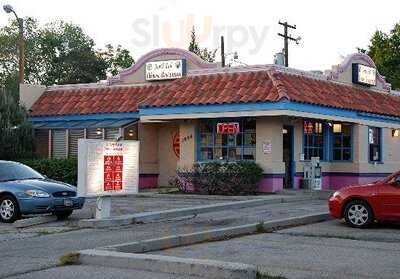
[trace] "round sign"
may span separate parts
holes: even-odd
[[[180,159],[180,136],[179,132],[175,132],[173,136],[173,146],[172,144],[173,150],[174,152],[178,159],[179,157]]]

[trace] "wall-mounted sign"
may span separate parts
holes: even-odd
[[[78,143],[78,192],[79,196],[91,197],[96,196],[104,196],[120,194],[133,194],[138,192],[139,176],[139,141],[109,141],[89,139],[80,139]]]
[[[238,134],[240,131],[240,127],[238,122],[232,122],[230,123],[217,123],[217,134]]]
[[[172,146],[174,153],[178,159],[179,157],[180,159],[180,134],[181,133],[178,132],[174,133],[172,142]]]
[[[353,83],[364,85],[372,86],[376,86],[376,79],[377,71],[375,68],[368,66],[356,63],[352,63],[352,79]]]
[[[262,146],[263,148],[263,153],[266,154],[271,154],[272,152],[272,145],[271,141],[265,141],[267,142],[263,142]]]
[[[147,81],[165,80],[169,80],[181,78],[186,74],[186,60],[182,59],[178,60],[171,60],[161,61],[147,62],[145,66],[145,77]]]

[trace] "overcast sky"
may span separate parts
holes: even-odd
[[[308,70],[324,70],[339,62],[340,57],[356,51],[356,47],[366,47],[373,32],[378,29],[387,32],[400,20],[400,1],[388,0],[339,0],[333,1],[311,0],[281,0],[277,1],[257,0],[238,1],[206,0],[197,1],[187,0],[159,0],[131,1],[115,0],[111,1],[101,0],[92,1],[76,0],[12,0],[6,1],[0,0],[1,4],[12,4],[20,16],[31,16],[37,18],[41,24],[58,19],[69,21],[82,26],[86,33],[94,39],[99,48],[108,43],[115,45],[120,44],[129,49],[136,60],[148,51],[155,48],[175,46],[187,49],[188,31],[193,23],[196,25],[201,47],[218,48],[218,36],[223,34],[229,51],[237,51],[242,62],[249,64],[263,64],[272,63],[274,54],[283,48],[283,40],[276,35],[283,30],[278,23],[279,19],[297,25],[297,29],[290,32],[293,37],[301,36],[300,44],[290,43],[290,67]],[[6,25],[10,16],[3,12],[0,17],[0,25]]]

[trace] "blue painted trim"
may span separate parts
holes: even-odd
[[[212,144],[204,147],[212,148],[214,153],[217,132],[216,127],[218,122],[240,122],[240,133],[242,145],[236,145],[236,147],[241,149],[241,160],[247,160],[243,158],[244,154],[244,148],[256,148],[256,146],[248,145],[244,145],[244,121],[249,118],[253,119],[253,117],[243,117],[239,118],[228,118],[206,119],[201,120],[205,122],[211,123],[212,127]],[[225,162],[233,162],[228,160],[218,160],[214,158],[213,160],[201,160],[201,134],[199,125],[197,125],[196,136],[196,141],[197,145],[196,152],[196,162],[201,163],[216,161]],[[224,145],[218,145],[218,148],[229,148],[234,146]]]
[[[335,163],[339,162],[344,163],[353,163],[354,157],[354,147],[353,149],[354,143],[354,125],[350,124],[350,159],[348,160],[334,160],[334,153],[333,155],[334,149],[334,138],[335,134],[333,132],[333,128],[332,126],[329,130],[330,135],[331,143],[329,146],[330,148],[329,153],[330,157],[330,161]],[[335,122],[333,123],[338,123],[343,125],[344,124],[339,122]],[[343,142],[342,144],[342,150],[343,148]]]
[[[29,120],[33,122],[42,121],[48,121],[46,122],[55,121],[60,121],[93,120],[103,120],[107,119],[114,120],[132,118],[132,120],[139,119],[139,113],[135,112],[132,112],[128,113],[119,113],[85,114],[77,114],[69,115],[47,116],[34,116],[29,118]]]
[[[400,124],[400,117],[382,115],[378,114],[366,113],[353,110],[343,109],[339,109],[330,107],[287,101],[280,101],[281,102],[245,103],[221,104],[199,105],[170,106],[164,107],[142,107],[139,111],[140,116],[162,115],[175,114],[209,113],[238,112],[260,110],[288,110],[309,113],[318,113],[316,114],[350,118],[360,120],[364,120],[398,124]]]
[[[294,189],[295,189],[295,182],[294,182],[296,166],[295,155],[294,157],[295,152],[294,147],[295,147],[294,143],[295,137],[294,133],[295,131],[294,126],[290,125],[285,125],[284,128],[289,130],[291,135],[290,140],[291,158],[290,157],[291,163],[291,167],[290,171],[291,179],[291,188]]]
[[[321,121],[313,119],[304,119],[302,124],[302,154],[304,154],[304,158],[306,156],[305,149],[305,140],[304,125],[304,121],[309,121],[315,123],[322,123],[323,137],[323,152],[324,158],[320,158],[320,162],[329,162],[329,152],[328,148],[329,144],[329,137],[327,136],[328,130],[326,123],[323,121]],[[312,160],[306,158],[301,162],[309,162]]]

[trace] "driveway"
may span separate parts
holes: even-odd
[[[12,276],[21,276],[21,278],[30,278],[27,274],[41,278],[41,272],[52,269],[56,266],[59,257],[70,252],[84,249],[88,249],[134,241],[166,236],[173,234],[183,234],[230,226],[284,218],[303,215],[313,212],[327,211],[326,202],[322,201],[305,201],[279,204],[274,204],[252,207],[240,208],[236,210],[227,210],[168,220],[151,223],[101,229],[80,229],[64,222],[55,222],[20,230],[14,229],[12,225],[6,224],[0,225],[0,249],[2,253],[0,264],[0,278]],[[158,210],[166,208],[184,207],[194,205],[215,203],[215,200],[205,198],[190,199],[186,197],[178,197],[174,199],[169,197],[159,198],[145,198],[141,200],[123,201],[131,212],[137,212],[138,204],[142,204],[144,208]],[[226,198],[220,201],[226,202]]]
[[[345,278],[370,279],[399,279],[400,239],[400,225],[385,225],[366,230],[349,228],[340,221],[335,220],[321,223],[297,227],[283,230],[273,233],[260,234],[238,238],[226,241],[208,243],[177,248],[161,251],[155,254],[169,255],[188,258],[211,259],[232,262],[238,262],[258,265],[264,271],[273,275],[282,275],[288,278],[299,279],[341,279]]]

